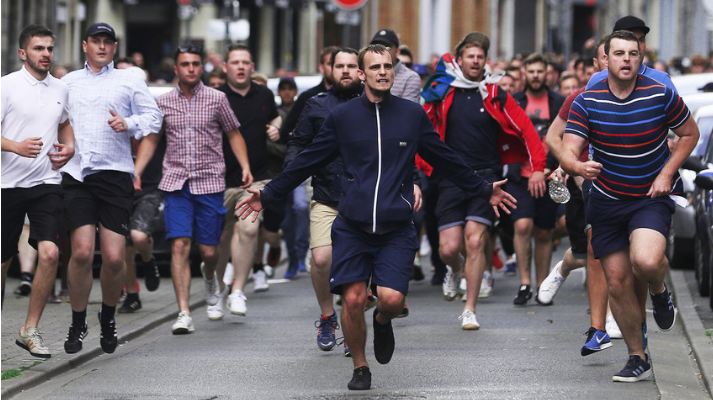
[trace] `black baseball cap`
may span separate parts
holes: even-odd
[[[279,81],[278,86],[278,90],[280,90],[284,88],[291,88],[296,90],[297,88],[296,82],[295,82],[294,78],[290,77],[281,77]]]
[[[116,36],[114,28],[108,24],[103,22],[99,22],[101,23],[96,23],[92,25],[86,30],[84,38],[88,38],[89,37],[103,34],[109,36],[112,40],[116,41]]]
[[[398,38],[396,34],[393,30],[389,29],[381,29],[375,34],[370,43],[371,44],[380,44],[384,45],[388,47],[399,47],[399,42]]]
[[[638,30],[644,32],[644,34],[648,34],[650,28],[646,26],[645,22],[639,18],[634,16],[629,15],[621,18],[615,22],[613,31],[626,30],[631,31]]]

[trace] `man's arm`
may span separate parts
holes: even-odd
[[[244,138],[238,129],[228,131],[227,135],[231,149],[242,169],[242,181],[243,185],[240,187],[248,187],[253,182],[253,178],[251,174],[247,148]]]
[[[144,81],[137,78],[133,84],[134,89],[131,107],[132,115],[124,118],[127,125],[127,132],[131,135],[138,139],[144,136],[160,131],[163,120],[163,115],[154,98],[149,91],[148,87]]]
[[[134,189],[137,191],[141,191],[141,177],[146,167],[151,160],[161,138],[161,133],[157,134],[151,134],[143,137],[140,141],[137,149],[135,161]]]
[[[410,75],[406,81],[403,94],[403,98],[414,102],[420,105],[420,78],[416,73],[415,75],[409,74]]]
[[[566,121],[558,116],[553,120],[548,130],[546,135],[545,140],[550,152],[557,160],[561,160],[561,152],[563,140],[564,131],[566,126]]]
[[[281,138],[280,134],[280,130],[282,123],[282,119],[279,115],[273,119],[267,124],[266,129],[266,133],[270,141],[275,142],[279,141]]]
[[[41,151],[43,143],[41,137],[31,137],[19,142],[14,141],[2,135],[1,150],[4,152],[12,152],[24,157],[32,158],[36,158]]]
[[[679,137],[678,142],[664,166],[657,176],[647,194],[652,197],[664,196],[670,194],[672,187],[672,180],[674,175],[684,162],[690,155],[697,143],[700,135],[698,127],[692,118],[688,118],[685,123],[672,131]]]
[[[75,142],[73,129],[68,119],[58,126],[58,143],[52,145],[56,151],[50,151],[48,155],[52,164],[52,168],[55,170],[59,169],[65,165],[73,156],[75,151]]]

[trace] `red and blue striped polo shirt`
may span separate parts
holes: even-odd
[[[592,151],[592,159],[603,165],[602,172],[593,183],[593,189],[609,198],[618,200],[644,198],[656,177],[670,156],[667,140],[668,130],[677,128],[685,123],[690,116],[690,112],[678,94],[657,81],[639,74],[635,88],[627,98],[620,99],[613,95],[606,79],[601,80],[577,97],[573,103],[569,115],[565,132],[583,137],[589,141]],[[677,172],[673,179],[672,194],[681,194],[683,190],[679,176]]]

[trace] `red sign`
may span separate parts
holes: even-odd
[[[361,8],[366,4],[368,0],[332,0],[335,5],[344,10],[356,10]]]

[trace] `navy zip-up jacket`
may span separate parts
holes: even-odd
[[[420,105],[388,94],[380,103],[373,103],[364,95],[337,106],[330,114],[312,143],[293,160],[280,175],[271,181],[262,191],[263,204],[274,202],[285,196],[315,171],[338,155],[342,157],[345,172],[342,181],[343,196],[340,200],[338,210],[342,217],[373,233],[383,233],[411,221],[413,214],[413,172],[415,156],[417,152],[444,176],[472,195],[490,197],[492,193],[492,184],[481,178],[454,152],[441,141]]]
[[[285,166],[292,162],[300,152],[304,150],[313,141],[331,110],[340,104],[360,95],[361,91],[357,92],[339,93],[333,88],[309,99],[299,118],[296,126],[289,139],[287,153],[285,159]],[[313,200],[333,207],[337,206],[342,195],[341,183],[343,172],[343,163],[340,156],[336,156],[333,160],[321,168],[312,176]]]

